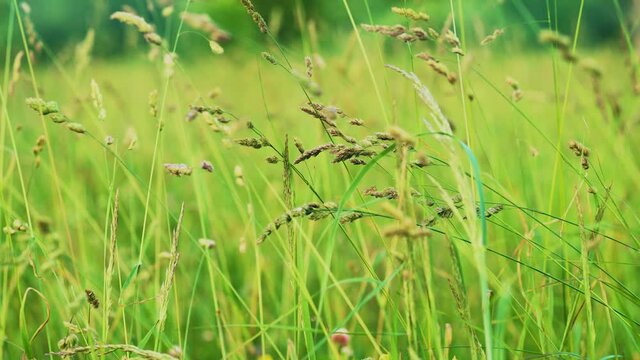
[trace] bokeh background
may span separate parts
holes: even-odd
[[[44,42],[55,52],[71,50],[85,35],[90,27],[96,30],[94,57],[122,56],[136,47],[136,43],[143,40],[136,36],[126,36],[131,29],[109,20],[104,14],[120,10],[126,5],[158,26],[161,35],[173,35],[162,32],[170,28],[161,14],[163,8],[173,3],[176,12],[184,8],[186,0],[170,1],[165,0],[155,1],[95,0],[89,1],[67,0],[32,0],[28,2],[32,10],[32,17]],[[522,47],[534,45],[538,29],[545,26],[546,19],[551,18],[560,33],[572,34],[578,19],[580,1],[562,0],[464,0],[467,27],[491,29],[499,27],[508,28],[511,34],[520,33]],[[325,51],[338,51],[344,42],[337,40],[351,31],[350,23],[341,0],[261,0],[254,3],[270,24],[271,29],[280,41],[289,44],[299,41],[301,32],[309,31],[309,22],[315,24],[319,43]],[[591,0],[584,3],[581,33],[581,44],[599,45],[609,42],[623,42],[618,18],[625,17],[634,33],[638,33],[638,23],[640,19],[640,0],[621,0],[617,1]],[[199,13],[207,13],[224,29],[232,34],[233,38],[227,45],[228,51],[240,46],[251,46],[265,41],[244,11],[238,0],[221,0],[211,1],[197,0],[190,4],[189,11]],[[357,23],[369,22],[369,15],[377,23],[398,23],[398,18],[388,11],[391,6],[402,6],[402,1],[380,0],[367,3],[360,1],[348,1]],[[412,6],[427,9],[434,19],[445,19],[451,10],[449,0],[433,1],[413,1]],[[206,46],[194,46],[194,42],[203,42],[193,35],[180,40],[182,56],[207,50]],[[0,1],[0,31],[5,31],[10,11],[10,0]],[[0,36],[0,47],[6,47],[6,36]],[[547,2],[555,3],[550,7],[555,13],[547,14]]]

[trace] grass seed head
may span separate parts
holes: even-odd
[[[463,50],[460,47],[456,46],[452,48],[451,47],[451,52],[457,55],[464,56],[465,54]]]
[[[186,176],[190,176],[192,173],[192,168],[185,164],[179,164],[165,163],[164,166],[168,173],[177,177]]]
[[[220,55],[224,53],[224,49],[218,42],[214,40],[210,40],[209,42],[209,46],[212,52],[217,55]]]
[[[360,156],[364,157],[368,157],[375,156],[376,152],[372,150],[368,150],[359,145],[354,145],[349,147],[345,146],[337,147],[332,150],[334,157],[331,163],[338,163],[346,161]]]
[[[104,105],[103,101],[103,97],[98,84],[93,78],[91,81],[91,96],[94,108],[98,111],[98,120],[105,120],[107,115]]]
[[[35,111],[46,115],[54,113],[59,113],[60,111],[58,104],[54,101],[46,101],[40,98],[35,98],[31,97],[26,99],[26,104]]]
[[[364,217],[364,214],[359,212],[353,212],[341,216],[340,218],[340,222],[341,224],[345,224],[353,222]]]
[[[500,36],[504,33],[504,30],[502,29],[495,29],[492,34],[491,34],[487,36],[481,41],[481,45],[484,46],[485,46],[493,42]]]
[[[148,97],[149,113],[155,118],[158,116],[159,112],[158,99],[159,101],[159,93],[157,89],[155,89],[150,92]]]
[[[550,30],[543,30],[538,34],[538,38],[541,44],[550,44],[555,46],[559,48],[568,48],[570,45],[570,39],[566,36],[554,31]]]
[[[234,168],[234,174],[235,180],[237,185],[243,187],[245,184],[243,172],[242,167],[241,167],[238,165],[237,164]]]
[[[580,64],[582,68],[594,78],[601,78],[603,74],[603,71],[600,65],[599,65],[597,61],[591,58],[587,58],[587,59],[582,60]]]
[[[402,33],[404,34],[401,34],[396,37],[397,39],[407,43],[415,42],[415,41],[419,39],[414,35],[406,33]]]
[[[319,104],[311,103],[310,102],[310,107],[300,106],[300,110],[309,115],[325,123],[331,127],[336,127],[337,125],[333,120],[328,117],[321,111],[324,107],[318,107]]]
[[[23,222],[19,219],[15,219],[10,225],[3,227],[3,232],[6,234],[11,235],[15,234],[19,232],[26,232],[28,229],[28,224]]]
[[[74,348],[78,342],[78,338],[76,334],[75,333],[71,333],[58,341],[57,345],[60,350],[64,350]]]
[[[329,216],[338,207],[336,203],[332,202],[325,202],[323,205],[315,202],[311,202],[292,209],[278,216],[275,220],[268,224],[256,240],[257,245],[264,242],[270,235],[284,225],[289,223],[296,218],[307,218],[312,221],[319,221]]]
[[[373,186],[364,190],[363,195],[377,198],[396,199],[397,199],[399,195],[396,189],[391,187],[386,188],[378,192],[377,187]]]
[[[301,155],[302,154],[306,151],[305,150],[304,147],[300,140],[296,137],[294,137],[294,144],[297,149]]]
[[[430,27],[427,30],[427,32],[429,36],[432,40],[436,40],[440,38],[440,33],[436,30]]]
[[[198,241],[199,245],[206,249],[212,249],[216,248],[217,245],[215,240],[204,238],[200,238]]]
[[[489,218],[497,214],[503,210],[504,208],[505,207],[501,204],[494,206],[487,209],[485,215],[486,218]]]
[[[172,347],[171,347],[168,352],[168,355],[174,357],[172,358],[181,359],[183,358],[183,351],[181,347],[176,345]]]
[[[457,75],[449,70],[447,66],[442,63],[438,61],[429,54],[424,52],[416,55],[419,58],[425,61],[429,67],[430,67],[437,73],[447,78],[448,82],[452,85],[456,83],[457,79]]]
[[[302,153],[299,157],[294,160],[294,164],[298,164],[311,158],[317,156],[321,153],[327,150],[332,149],[336,147],[336,145],[332,143],[328,143],[316,147],[306,151]]]
[[[393,139],[397,143],[402,145],[413,146],[415,145],[415,139],[407,132],[403,129],[399,127],[395,126],[394,126],[390,128],[389,127],[388,133]]]
[[[306,75],[310,80],[313,76],[313,64],[312,60],[310,56],[306,56],[305,59]]]
[[[262,52],[261,55],[266,61],[273,65],[278,65],[279,63],[275,57],[271,54],[267,52]]]
[[[308,77],[306,75],[302,74],[296,70],[292,70],[291,73],[298,81],[301,86],[307,91],[313,95],[317,97],[322,96],[322,90],[319,84]]]
[[[163,17],[167,18],[168,17],[172,15],[174,13],[175,9],[173,5],[171,5],[163,8],[161,13]]]
[[[211,162],[206,160],[202,160],[201,165],[201,169],[202,169],[208,172],[212,173],[214,169],[214,168]]]
[[[582,157],[581,158],[581,166],[584,170],[588,170],[590,167],[590,166],[589,162],[588,157],[584,156]]]
[[[263,137],[259,138],[243,138],[234,140],[234,142],[240,145],[253,148],[255,149],[259,149],[265,146],[269,146],[269,143],[267,139]]]
[[[128,127],[126,131],[124,139],[124,143],[127,144],[127,150],[133,150],[137,145],[138,137],[135,128],[132,127]]]
[[[191,27],[202,31],[208,34],[210,39],[217,42],[223,42],[228,40],[232,37],[228,32],[219,27],[211,18],[209,15],[202,13],[193,13],[184,11],[186,12],[182,12],[181,17],[185,23]]]
[[[431,162],[424,152],[418,152],[416,156],[416,160],[412,161],[411,164],[412,165],[416,167],[421,168],[428,166],[432,163]]]
[[[87,299],[87,301],[94,309],[98,309],[100,304],[100,303],[96,295],[92,290],[88,289],[86,289],[85,292]]]
[[[361,119],[357,118],[353,118],[349,120],[349,123],[354,126],[362,126],[364,125],[364,121]]]
[[[135,14],[123,11],[118,11],[113,13],[110,17],[111,20],[116,20],[128,25],[134,26],[138,31],[142,33],[147,33],[155,31],[151,24],[147,23],[145,19]]]
[[[447,43],[453,47],[461,47],[461,43],[459,39],[455,33],[450,30],[446,30],[444,38]]]
[[[576,156],[581,157],[579,156],[589,157],[590,153],[590,149],[581,143],[574,140],[569,140],[568,145],[569,149],[573,151]]]
[[[59,124],[65,123],[69,120],[64,114],[58,112],[47,114],[45,117],[54,123]]]
[[[428,32],[425,30],[419,27],[413,27],[412,29],[411,27],[411,32],[416,39],[422,41],[428,40],[430,38]]]
[[[401,37],[400,36],[407,33],[405,27],[401,25],[394,25],[390,26],[386,25],[377,25],[361,24],[361,26],[365,31],[374,33],[378,33],[387,36],[395,38]]]
[[[71,131],[79,134],[83,134],[87,132],[87,131],[84,126],[80,123],[74,122],[68,122],[64,125]]]
[[[15,91],[15,87],[20,79],[20,71],[22,63],[22,60],[24,56],[24,51],[19,51],[15,56],[12,68],[12,74],[8,90],[9,95],[13,95],[14,91]]]
[[[261,33],[268,33],[268,28],[266,22],[265,22],[263,17],[258,13],[253,4],[250,0],[241,0],[242,5],[244,6],[247,12],[258,27]]]
[[[35,146],[32,149],[33,154],[37,156],[37,155],[43,151],[45,143],[46,143],[46,138],[44,135],[40,135],[36,140]]]
[[[143,36],[147,42],[154,45],[161,46],[162,44],[162,39],[159,34],[158,34],[154,32],[147,32],[149,33],[145,33]]]
[[[409,8],[392,7],[391,9],[393,13],[400,15],[412,20],[417,21],[429,21],[430,17],[428,14],[414,10],[410,8]]]

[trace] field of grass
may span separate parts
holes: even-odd
[[[196,57],[170,56],[182,37],[163,39],[161,45],[146,44],[139,33],[139,51],[118,59],[90,59],[91,45],[86,39],[75,51],[55,52],[31,37],[28,12],[14,4],[5,37],[18,40],[2,52],[4,68],[0,97],[0,209],[4,230],[0,246],[0,359],[86,358],[91,359],[431,359],[640,358],[640,201],[639,88],[632,69],[638,66],[631,43],[582,48],[579,22],[571,38],[544,31],[549,25],[539,23],[542,43],[522,47],[507,29],[489,44],[479,45],[492,30],[467,29],[459,41],[454,34],[463,32],[447,19],[432,19],[442,37],[405,44],[397,38],[367,32],[358,23],[324,56],[311,35],[305,35],[301,46],[279,43],[265,35],[266,42],[219,54],[209,53]],[[177,17],[170,32],[191,31]],[[422,24],[399,16],[397,20],[408,28]],[[148,50],[157,51],[157,58],[148,59]],[[441,61],[425,60],[427,52]]]

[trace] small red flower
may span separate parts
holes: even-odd
[[[335,330],[333,334],[331,336],[331,341],[341,346],[346,346],[349,344],[350,338],[349,334],[347,329],[343,328],[338,328],[340,329]]]

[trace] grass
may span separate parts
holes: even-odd
[[[12,46],[6,49],[0,99],[0,195],[4,231],[0,252],[0,359],[74,357],[100,359],[128,356],[156,359],[246,358],[277,359],[373,358],[388,359],[634,358],[640,356],[640,284],[637,280],[640,226],[638,186],[640,163],[635,145],[640,139],[630,66],[615,44],[589,48],[580,46],[580,19],[567,47],[581,56],[577,63],[564,61],[562,51],[543,44],[518,45],[517,30],[530,31],[526,21],[521,29],[508,28],[488,46],[479,46],[485,35],[468,29],[466,1],[449,2],[465,56],[451,54],[447,43],[416,42],[408,46],[395,39],[361,31],[357,18],[376,23],[371,14],[355,14],[346,0],[342,3],[355,33],[326,52],[323,65],[313,56],[312,78],[305,78],[305,51],[267,35],[267,42],[190,58],[148,60],[142,50],[118,59],[92,59],[89,67],[77,68],[84,59],[68,58],[46,46],[38,53],[29,38],[28,15],[14,1],[5,35]],[[24,100],[30,97],[56,101],[62,113],[87,131],[50,121],[51,115],[29,109]],[[414,55],[427,50],[458,75],[454,85]],[[9,92],[14,58],[19,50],[35,53],[36,63],[25,57],[14,92]],[[301,154],[293,140],[298,138],[305,151],[327,144],[317,156],[295,163]],[[103,97],[105,120],[91,97],[93,79]],[[592,57],[604,71],[597,78],[582,66]],[[177,16],[163,34],[187,33]],[[304,49],[318,49],[307,28],[302,43]],[[331,161],[352,152],[363,164]],[[180,49],[178,37],[164,43],[163,52]],[[590,149],[576,153],[567,145],[572,139]],[[184,121],[192,106],[200,106],[194,121]],[[151,46],[131,29],[145,53]],[[94,292],[99,304],[87,302],[86,290]],[[263,50],[273,56],[276,67],[261,57]],[[199,167],[204,159],[213,165],[212,173]],[[625,50],[634,50],[625,27]],[[33,148],[41,134],[46,138],[34,155]],[[298,8],[297,22],[304,23],[306,14]],[[308,101],[341,109],[314,107]],[[365,126],[349,125],[357,117]],[[520,101],[511,93],[521,88]],[[361,147],[348,143],[351,136]]]

